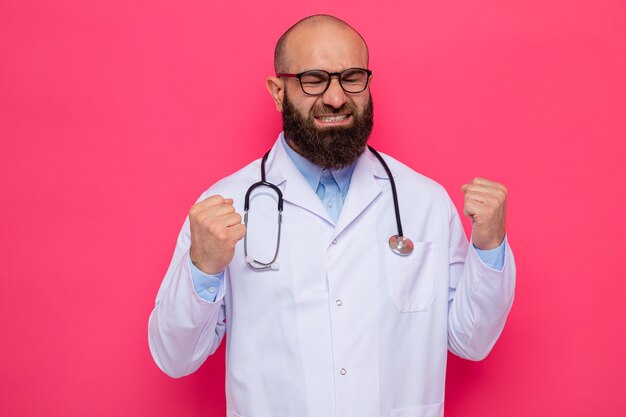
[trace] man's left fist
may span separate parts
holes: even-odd
[[[502,184],[481,178],[476,178],[468,184],[464,184],[461,188],[465,195],[464,202],[464,214],[472,220],[472,242],[478,248],[484,250],[493,249],[499,246],[504,239],[506,233],[505,228],[506,208],[507,188]]]

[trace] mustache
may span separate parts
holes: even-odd
[[[324,104],[320,104],[316,105],[311,109],[311,113],[313,116],[328,115],[336,114],[353,113],[354,107],[346,101],[341,107],[337,108]]]

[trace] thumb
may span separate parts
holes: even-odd
[[[465,216],[469,218],[473,225],[476,221],[476,220],[474,216],[475,214],[475,212],[471,211],[471,209],[466,206],[463,210]]]
[[[236,235],[235,234],[236,241],[239,241],[245,237],[246,231],[246,226],[243,224],[238,224],[232,227]]]

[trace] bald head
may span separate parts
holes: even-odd
[[[360,48],[366,63],[368,59],[368,50],[366,42],[360,34],[352,27],[342,20],[333,16],[320,14],[307,17],[299,21],[287,30],[279,39],[275,47],[274,62],[275,73],[281,73],[298,70],[294,69],[294,49],[302,48],[307,43],[314,42],[319,35],[323,34],[327,36],[331,36],[336,35],[338,42],[343,38],[347,39],[352,38],[352,45],[358,44],[357,48]]]

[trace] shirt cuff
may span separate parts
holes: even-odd
[[[505,256],[506,240],[506,236],[503,241],[497,248],[485,250],[481,250],[472,244],[476,252],[483,263],[490,268],[498,271],[502,271],[504,264]]]
[[[215,275],[207,274],[197,268],[193,263],[189,257],[188,259],[189,267],[194,288],[198,296],[207,301],[211,302],[215,302],[215,300],[223,295],[223,289],[224,273],[223,271]]]

